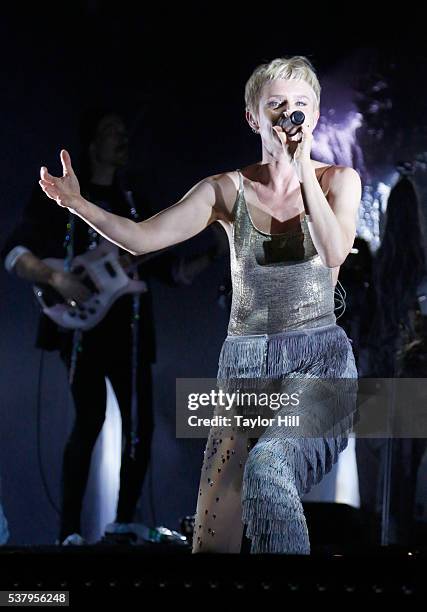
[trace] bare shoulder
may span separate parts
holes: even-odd
[[[355,219],[359,208],[362,194],[362,189],[360,176],[353,168],[344,166],[331,166],[325,173],[325,180],[322,179],[322,188],[325,194],[327,200],[335,214],[349,218]]]
[[[205,179],[213,188],[215,192],[215,208],[217,219],[228,223],[232,223],[233,211],[239,189],[239,176],[237,170],[234,170],[210,176]]]
[[[329,166],[325,174],[323,182],[327,192],[336,192],[345,189],[355,189],[359,190],[361,187],[361,182],[359,174],[351,167],[336,165]]]

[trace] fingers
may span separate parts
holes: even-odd
[[[44,182],[49,183],[53,185],[55,185],[56,179],[56,177],[54,177],[48,172],[47,168],[43,166],[41,169],[40,174],[41,178]]]
[[[90,299],[92,295],[90,291],[85,287],[77,286],[74,290],[72,294],[73,298],[69,298],[73,301],[78,305],[80,305],[86,302]]]
[[[73,175],[74,173],[71,162],[70,154],[64,149],[60,153],[60,157],[62,165],[63,174],[64,176],[69,175]],[[55,185],[58,178],[53,176],[48,172],[47,167],[43,166],[40,171],[40,175],[42,180],[48,182]]]
[[[285,133],[281,126],[276,125],[272,127],[273,131],[274,131],[282,144],[283,145],[285,145],[286,139],[286,131]]]
[[[301,126],[301,130],[305,137],[306,136],[312,136],[312,129],[309,124],[302,124]]]
[[[290,134],[286,133],[287,142],[288,141],[292,143],[300,143],[303,137],[303,134],[301,130],[299,130],[293,134]]]
[[[62,166],[64,176],[73,174],[73,170],[69,153],[64,149],[62,149],[60,153],[60,155]]]
[[[284,143],[285,145],[287,141],[299,143],[303,137],[303,133],[302,126],[299,127],[297,132],[290,134],[284,130],[281,126],[276,125],[271,128],[276,132],[283,145]]]
[[[48,197],[53,198],[51,199],[56,199],[59,195],[55,185],[52,183],[48,181],[41,179],[43,180],[39,180],[39,184]]]
[[[313,137],[311,127],[307,124],[302,124],[299,128],[299,130],[289,139],[299,144],[303,142],[309,142],[311,141]]]
[[[77,292],[75,295],[75,300],[78,304],[82,304],[90,299],[91,295],[90,292]]]
[[[49,181],[41,179],[39,182],[40,185],[44,191],[48,191],[50,192],[57,191],[56,188],[55,184]]]
[[[78,282],[71,282],[64,287],[62,294],[69,306],[75,307],[83,305],[86,302],[92,297],[92,293],[83,285]]]
[[[57,204],[61,206],[65,206],[62,200],[61,194],[55,185],[47,181],[41,180],[40,179],[39,184],[43,191],[50,199],[54,200]]]

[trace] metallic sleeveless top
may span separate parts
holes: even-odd
[[[228,331],[228,335],[243,335],[276,333],[281,331],[314,328],[336,323],[334,311],[334,289],[332,277],[332,269],[325,266],[317,252],[311,238],[305,214],[301,221],[300,227],[281,234],[267,234],[255,228],[246,204],[242,176],[239,171],[240,187],[233,210],[234,216],[230,246],[232,286],[233,290],[231,311]]]

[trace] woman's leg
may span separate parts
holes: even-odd
[[[310,554],[310,547],[308,531],[298,488],[298,465],[303,458],[297,442],[278,438],[260,439],[250,452],[245,469],[242,497],[243,501],[243,518],[247,526],[246,536],[252,540],[251,553],[269,553]]]
[[[220,553],[240,553],[244,525],[242,519],[241,492],[244,468],[248,455],[248,441],[247,433],[240,431],[235,428],[226,431],[216,428],[211,428],[206,447],[202,469],[195,521],[193,543],[193,553],[203,552]]]
[[[292,396],[292,391],[297,392],[300,402],[297,409],[284,408],[277,412],[277,417],[295,414],[300,416],[302,428],[296,432],[277,423],[268,427],[250,453],[245,467],[242,494],[243,519],[247,526],[246,536],[252,540],[251,553],[310,554],[309,536],[300,497],[309,490],[313,484],[317,484],[331,468],[347,443],[346,434],[356,406],[353,384],[338,386],[327,380],[335,378],[353,379],[357,377],[354,359],[348,340],[338,328],[331,328],[329,338],[322,337],[323,332],[315,330],[298,338],[294,335],[291,340],[300,344],[294,348],[296,357],[303,353],[312,356],[282,379],[283,391]],[[283,345],[279,339],[274,355],[280,359],[291,348],[285,335]],[[275,391],[280,381],[271,380],[271,389]]]

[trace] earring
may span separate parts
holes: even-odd
[[[253,127],[251,127],[251,128],[253,132],[253,133],[258,134],[259,133],[258,130],[257,130]]]

